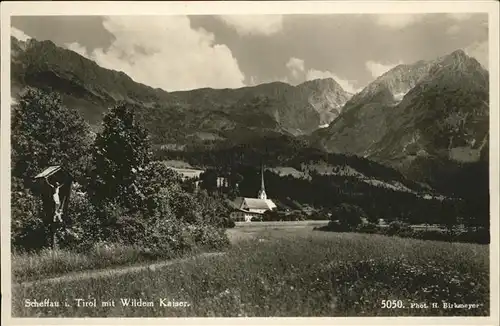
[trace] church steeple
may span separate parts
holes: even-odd
[[[264,176],[264,169],[262,164],[261,167],[261,188],[258,194],[258,198],[261,199],[267,199],[267,196],[265,191]]]

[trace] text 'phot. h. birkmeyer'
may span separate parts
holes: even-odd
[[[498,4],[492,2],[439,4],[429,1],[372,3],[260,3],[167,3],[129,4],[131,12],[124,12],[125,4],[91,5],[87,12],[78,1],[61,9],[54,3],[2,6],[2,217],[2,252],[2,293],[7,325],[45,317],[91,321],[82,317],[109,318],[143,317],[145,325],[167,317],[234,317],[212,321],[235,323],[254,317],[270,317],[257,322],[272,323],[283,317],[311,317],[286,321],[292,323],[381,323],[376,317],[436,317],[431,319],[386,319],[382,322],[423,324],[464,322],[491,326],[498,322],[498,124],[498,91],[498,52]]]

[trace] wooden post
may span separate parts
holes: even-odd
[[[56,222],[54,221],[53,220],[52,227],[52,249],[53,251],[58,249],[58,236],[57,232],[58,230],[58,226]]]

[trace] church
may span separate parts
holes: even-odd
[[[236,221],[242,221],[249,222],[253,219],[261,217],[266,211],[275,209],[277,207],[272,200],[267,198],[264,181],[264,170],[262,167],[261,172],[261,188],[257,194],[257,198],[253,198],[241,197],[237,198],[235,202],[235,211],[231,213],[231,217]]]

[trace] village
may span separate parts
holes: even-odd
[[[265,212],[273,210],[277,208],[276,204],[270,199],[268,199],[265,189],[264,173],[264,169],[262,166],[261,173],[261,186],[256,195],[255,198],[238,197],[230,203],[233,210],[231,213],[231,218],[235,221],[242,221],[246,222],[257,221],[257,220],[262,221],[262,217]],[[197,189],[199,186],[199,179],[204,170],[169,167],[173,170],[182,175],[184,180],[194,179]],[[227,187],[228,182],[226,178],[221,177],[217,177],[217,187]]]

